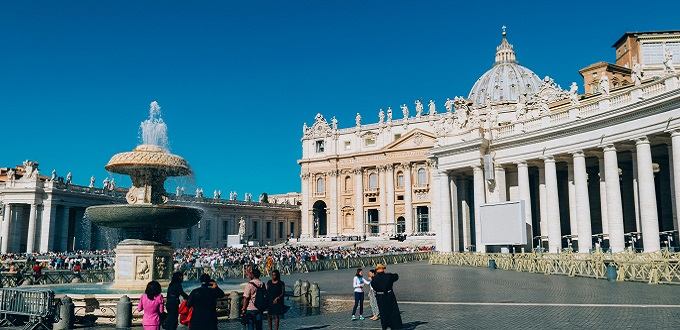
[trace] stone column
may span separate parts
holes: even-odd
[[[387,223],[387,199],[386,194],[387,196],[386,181],[386,166],[382,165],[377,167],[379,174],[379,184],[378,182],[379,190],[379,233],[384,233],[387,228],[383,225]]]
[[[451,211],[450,213],[452,229],[452,240],[451,238],[452,251],[456,252],[460,252],[460,236],[459,223],[460,219],[459,215],[458,192],[458,185],[457,187],[458,179],[456,175],[450,177],[448,186],[450,193],[449,200],[449,204],[447,204]]]
[[[476,251],[484,253],[486,250],[485,245],[482,245],[481,240],[480,206],[486,202],[485,198],[485,190],[484,175],[483,170],[481,166],[473,166],[474,186],[474,207],[475,213],[475,233]]]
[[[601,219],[602,233],[608,236],[609,232],[609,223],[608,212],[607,208],[608,202],[607,193],[608,189],[606,185],[606,176],[604,156],[598,156],[599,179],[600,191]],[[617,177],[618,175],[618,169],[617,171]]]
[[[582,151],[578,151],[573,154],[574,172],[575,199],[576,209],[576,216],[578,224],[577,229],[579,239],[578,246],[578,253],[588,253],[592,246],[592,236],[590,210],[586,165],[585,156]]]
[[[0,236],[2,240],[0,248],[0,253],[4,254],[8,253],[8,246],[11,220],[12,204],[7,203],[4,207],[4,214],[1,229],[1,236]]]
[[[545,170],[546,194],[546,199],[548,226],[548,234],[549,252],[554,253],[560,252],[562,247],[561,238],[560,213],[559,206],[559,199],[557,181],[557,177],[555,159],[551,156],[544,158]]]
[[[35,244],[37,213],[37,204],[33,203],[30,207],[29,221],[28,225],[27,242],[27,248],[26,253],[33,253],[35,249]]]
[[[676,231],[679,229],[678,224],[677,210],[678,210],[676,203],[676,193],[674,168],[673,151],[672,143],[667,146],[668,152],[668,156],[670,183],[671,200],[672,210],[672,215],[673,227]]]
[[[56,205],[52,205],[51,201],[48,200],[43,203],[43,210],[41,218],[40,237],[39,251],[43,253],[55,250],[54,243],[54,232],[56,221]]]
[[[614,253],[623,251],[625,247],[624,240],[624,229],[622,205],[619,178],[617,153],[614,145],[611,144],[604,147],[604,154],[606,186],[607,212],[609,236],[610,248]]]
[[[405,232],[408,234],[412,234],[414,231],[414,225],[412,199],[412,184],[411,163],[402,163],[404,170],[404,200],[405,222]]]
[[[527,227],[527,238],[529,243],[529,247],[533,245],[532,238],[533,233],[532,228],[532,220],[531,197],[531,190],[529,176],[528,165],[525,161],[517,162],[518,174],[518,182],[519,194],[520,200],[524,200],[525,212],[525,216]]]
[[[394,224],[387,227],[389,233],[397,234],[396,233],[395,202],[394,171],[394,165],[389,163],[386,167],[386,189],[387,209],[387,213],[386,215],[387,219],[387,223]]]
[[[642,232],[644,252],[652,252],[660,250],[659,226],[658,222],[657,205],[653,170],[652,165],[652,157],[650,143],[647,137],[642,137],[636,140],[636,146],[638,167],[640,210],[640,220]]]
[[[505,170],[500,164],[495,167],[495,187],[494,191],[496,196],[496,202],[507,202],[507,190],[506,183]]]
[[[358,167],[353,170],[355,177],[355,208],[354,212],[355,218],[355,233],[360,236],[365,234],[364,215],[364,210],[363,203],[364,199],[363,184],[363,169],[360,167]]]
[[[70,207],[65,205],[62,210],[62,232],[60,233],[61,237],[61,251],[68,251],[68,245],[73,243],[73,239],[68,235],[70,222],[69,216],[70,214]],[[74,233],[75,236],[75,230]]]
[[[673,164],[672,171],[675,172],[680,173],[680,130],[672,130],[671,135],[672,141],[671,141]],[[673,175],[673,183],[675,194],[674,198],[672,202],[675,206],[675,212],[674,219],[680,219],[680,215],[679,217],[676,212],[680,211],[680,175]],[[680,227],[677,222],[673,225],[676,228]]]
[[[438,186],[434,190],[438,198],[434,201],[435,207],[433,207],[439,218],[431,220],[438,222],[440,226],[437,226],[440,231],[436,233],[437,243],[437,250],[444,252],[452,252],[453,240],[452,230],[451,201],[450,182],[449,177],[446,171],[436,171],[437,181]]]
[[[463,251],[467,251],[468,247],[471,245],[471,230],[469,202],[468,191],[468,179],[459,175],[457,184],[458,190],[458,196],[460,196],[459,213],[459,220],[462,224],[462,229]]]
[[[576,190],[574,180],[574,165],[572,161],[567,162],[568,170],[568,178],[567,182],[568,188],[568,199],[569,211],[570,233],[573,239],[578,239],[578,222],[577,217],[576,194]]]
[[[313,237],[313,229],[309,228],[313,226],[313,220],[310,216],[312,209],[312,203],[310,203],[309,186],[310,177],[310,173],[303,173],[300,175],[301,179],[301,203],[302,201],[301,209],[300,237]]]
[[[539,198],[540,232],[540,236],[542,236],[539,243],[541,248],[543,248],[543,239],[548,237],[548,228],[549,226],[548,221],[547,198],[547,193],[545,181],[545,167],[539,167]]]
[[[636,225],[636,231],[641,233],[640,216],[640,212],[639,189],[638,171],[637,160],[637,153],[634,151],[631,152],[632,164],[633,190],[634,206]]]
[[[340,228],[341,228],[339,219],[338,215],[339,209],[338,204],[339,206],[338,200],[340,193],[338,187],[341,187],[338,183],[339,175],[339,171],[336,169],[327,172],[327,177],[329,181],[329,187],[327,192],[327,196],[329,197],[329,224],[328,232],[329,236],[339,236]]]

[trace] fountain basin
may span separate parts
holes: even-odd
[[[133,204],[123,204],[119,205],[107,205],[91,206],[86,209],[86,216],[95,224],[107,227],[129,229],[181,229],[190,227],[198,223],[204,212],[202,209],[181,206],[167,205]]]

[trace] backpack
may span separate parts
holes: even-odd
[[[263,311],[267,309],[268,305],[267,289],[266,288],[264,284],[261,287],[256,285],[254,282],[248,282],[251,284],[256,288],[255,298],[254,302],[254,306],[260,311]]]

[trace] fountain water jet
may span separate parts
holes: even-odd
[[[94,206],[87,208],[86,215],[93,223],[106,227],[123,229],[126,239],[119,243],[115,250],[116,254],[115,276],[112,288],[143,290],[149,281],[156,280],[163,285],[167,284],[171,278],[173,249],[167,239],[169,229],[179,229],[191,227],[200,220],[203,214],[201,209],[164,204],[169,200],[163,184],[168,177],[185,176],[192,173],[188,163],[181,157],[169,153],[167,146],[167,127],[160,117],[160,108],[155,101],[151,103],[150,118],[140,125],[142,143],[131,152],[125,152],[114,155],[105,167],[110,172],[129,175],[133,182],[126,195],[127,204]]]

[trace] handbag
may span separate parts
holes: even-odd
[[[180,314],[179,321],[180,323],[189,327],[193,311],[193,307],[186,307],[187,301],[188,300],[184,300],[179,306],[178,311],[179,316]]]

